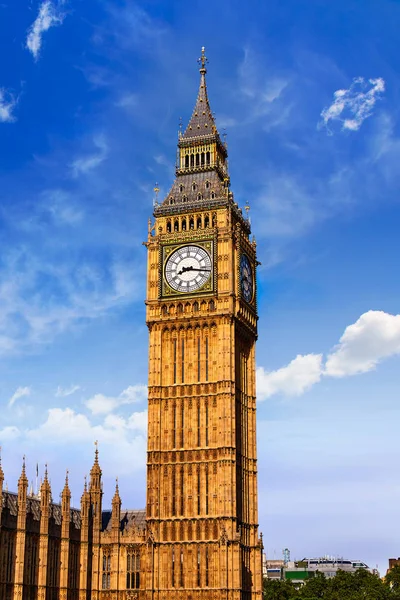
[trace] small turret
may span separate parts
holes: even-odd
[[[121,504],[121,499],[119,494],[118,477],[116,480],[116,486],[114,496],[112,500],[112,531],[118,531],[120,527]]]
[[[96,491],[101,491],[101,478],[102,472],[99,464],[98,455],[99,454],[98,449],[98,443],[96,440],[95,445],[95,456],[94,463],[90,472],[90,484],[89,488],[91,492]]]
[[[50,505],[52,500],[51,493],[51,489],[50,484],[48,478],[48,474],[47,463],[45,466],[45,472],[44,479],[41,485],[40,490],[40,498],[42,514],[48,515]]]
[[[23,462],[22,469],[20,477],[18,481],[18,506],[22,505],[26,505],[27,492],[28,484],[28,480],[26,475],[26,471],[25,456],[23,458]]]

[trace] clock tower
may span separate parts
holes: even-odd
[[[194,110],[186,130],[179,134],[176,178],[167,197],[154,207],[155,224],[148,227],[147,322],[149,330],[149,370],[147,492],[146,516],[148,539],[147,597],[158,600],[261,600],[262,580],[262,546],[258,531],[256,435],[255,346],[257,335],[256,275],[256,245],[250,238],[250,224],[235,201],[230,188],[226,145],[221,141],[209,103],[206,85],[206,59],[203,48],[200,62],[200,86]]]

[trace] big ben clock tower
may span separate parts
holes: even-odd
[[[258,530],[256,436],[255,345],[257,334],[256,275],[256,246],[250,239],[250,224],[238,207],[231,192],[227,164],[227,150],[218,133],[210,107],[206,87],[206,59],[203,48],[200,63],[200,86],[194,110],[185,132],[179,136],[176,178],[168,195],[154,210],[155,222],[148,236],[147,321],[149,332],[149,374],[147,500],[146,514],[149,550],[146,583],[147,597],[158,600],[259,600],[262,588],[261,547]]]

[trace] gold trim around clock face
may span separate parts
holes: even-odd
[[[214,245],[213,240],[200,240],[196,241],[192,240],[189,242],[166,245],[162,246],[160,272],[161,286],[161,295],[163,298],[167,298],[175,296],[195,296],[201,293],[212,293],[215,288],[214,282],[215,278],[214,257]],[[208,277],[204,284],[197,288],[192,290],[188,289],[183,291],[177,290],[170,285],[168,283],[166,275],[166,267],[169,259],[173,253],[182,248],[186,248],[187,247],[197,247],[206,252],[210,259],[210,277]]]

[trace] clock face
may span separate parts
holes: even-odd
[[[254,285],[253,278],[253,274],[249,259],[245,254],[242,254],[240,264],[240,283],[242,296],[249,304],[253,298]]]
[[[183,246],[175,250],[168,258],[165,265],[165,280],[172,289],[179,292],[190,293],[199,289],[210,279],[212,270],[212,262],[210,254],[203,247],[192,245]]]

